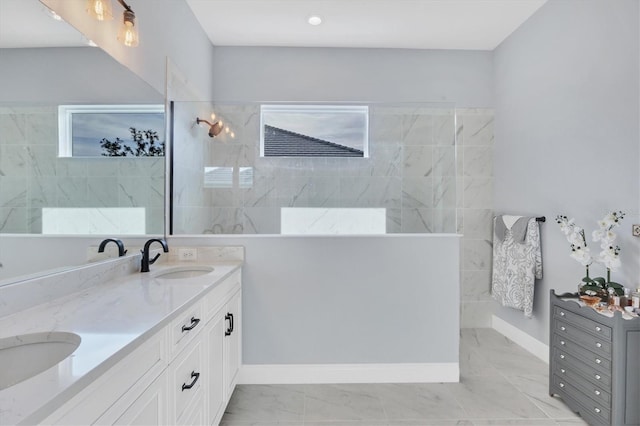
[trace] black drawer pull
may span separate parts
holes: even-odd
[[[188,327],[183,325],[182,328],[182,332],[189,331],[193,329],[197,326],[200,321],[200,319],[193,317],[191,319],[191,325]]]
[[[225,336],[230,336],[233,331],[234,327],[234,323],[233,314],[229,313],[228,312],[225,316],[225,320],[229,321],[229,326],[225,332]]]
[[[183,383],[182,386],[182,391],[189,389],[190,389],[195,385],[198,380],[201,374],[194,371],[192,371],[191,376],[192,380],[193,379],[191,383],[187,385],[188,384]]]

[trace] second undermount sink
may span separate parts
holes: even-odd
[[[210,266],[202,265],[193,265],[189,266],[178,266],[167,269],[159,272],[155,274],[155,278],[160,279],[184,279],[198,277],[210,273],[214,271],[214,267]]]
[[[80,344],[81,337],[73,333],[63,332],[43,332],[0,338],[0,387],[0,391],[32,377],[56,365],[72,354]]]

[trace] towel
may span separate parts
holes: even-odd
[[[535,279],[542,279],[542,264],[539,225],[534,217],[505,216],[494,217],[493,269],[492,274],[492,297],[504,306],[524,311],[526,317],[532,317]]]

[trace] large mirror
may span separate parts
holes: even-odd
[[[39,0],[1,0],[0,6],[0,163],[0,284],[17,280],[19,276],[45,273],[49,270],[79,265],[89,261],[85,251],[79,250],[75,258],[49,252],[50,256],[42,256],[33,252],[36,247],[47,245],[59,238],[68,243],[72,237],[84,241],[99,241],[105,236],[122,238],[164,234],[164,192],[165,156],[155,148],[151,155],[121,148],[138,140],[147,145],[152,140],[156,147],[164,144],[164,96],[97,47],[90,47],[87,39],[66,23],[58,20]],[[65,126],[68,138],[73,132],[73,149],[63,154],[60,132]],[[160,106],[160,128],[153,128],[144,113],[156,112]],[[86,142],[99,147],[88,155],[81,145]],[[57,258],[60,264],[51,264],[52,258]]]

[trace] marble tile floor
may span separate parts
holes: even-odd
[[[581,419],[567,408],[559,398],[553,398],[548,395],[548,365],[492,329],[462,329],[461,333],[460,350],[461,383],[405,384],[344,384],[310,385],[239,385],[234,392],[220,426],[366,426],[404,426],[457,425],[472,426],[489,425],[552,426],[561,425],[587,425]]]

